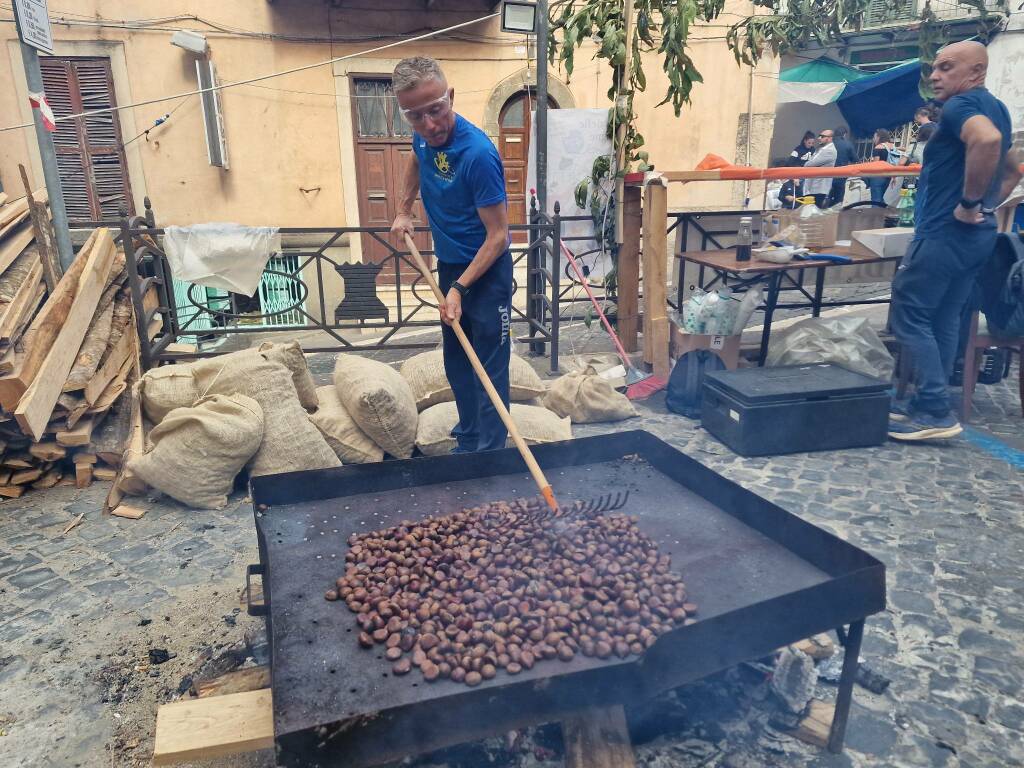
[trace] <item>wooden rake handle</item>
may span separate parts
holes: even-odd
[[[541,493],[552,510],[557,510],[558,506],[550,484],[512,419],[509,412],[495,388],[460,324],[456,322],[451,327],[496,410],[501,418],[521,455]],[[439,303],[439,308],[445,305],[446,299],[411,237],[406,232],[405,242],[418,269],[430,287]]]

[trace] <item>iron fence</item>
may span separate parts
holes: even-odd
[[[300,236],[307,245],[281,248],[267,264],[258,290],[252,298],[175,281],[160,241],[165,230],[156,226],[152,208],[147,198],[144,215],[120,219],[118,237],[129,257],[129,282],[137,320],[143,366],[147,369],[163,361],[185,357],[210,357],[221,353],[209,347],[218,339],[245,334],[323,332],[329,340],[326,345],[303,345],[306,352],[362,351],[429,348],[437,342],[415,340],[414,330],[440,327],[435,298],[407,252],[389,242],[387,227],[303,227],[278,229],[283,237]],[[512,323],[525,325],[525,334],[517,338],[534,354],[549,354],[551,372],[558,371],[559,307],[562,293],[560,267],[561,220],[557,213],[549,218],[534,209],[527,224],[510,225],[512,232],[526,232],[526,243],[511,245],[514,269],[526,283],[522,287],[514,277],[513,295],[521,294],[521,302],[510,307]],[[351,238],[366,236],[382,246],[387,255],[375,263],[358,263],[342,259],[332,251]],[[335,306],[324,279],[336,273],[344,285],[343,297]],[[184,353],[169,348],[172,343],[192,338],[205,342],[197,351]],[[378,330],[379,336],[369,339],[353,337]],[[434,252],[426,248],[422,254],[430,259]],[[109,222],[87,222],[91,225],[109,225]]]

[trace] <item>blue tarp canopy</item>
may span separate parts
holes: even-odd
[[[847,84],[836,102],[853,134],[859,136],[869,136],[878,128],[891,128],[911,121],[915,110],[925,103],[918,90],[921,73],[920,59],[914,59]]]

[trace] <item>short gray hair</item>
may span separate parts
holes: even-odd
[[[435,79],[444,85],[448,84],[439,64],[435,59],[429,57],[417,56],[401,60],[396,66],[393,72],[392,79],[393,88],[396,93],[410,89],[427,80]]]

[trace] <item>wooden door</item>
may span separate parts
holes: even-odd
[[[360,227],[390,227],[397,213],[406,166],[412,153],[411,129],[401,116],[391,88],[390,77],[354,77],[353,82],[353,123],[356,142],[357,180],[359,199]],[[401,250],[405,245],[386,233],[362,234],[363,261],[369,263],[386,263],[377,280],[382,284],[394,281],[393,260],[388,249],[378,238],[385,240]],[[418,198],[413,209],[416,226],[424,226],[427,218]],[[418,233],[414,239],[419,248],[426,250],[431,248],[429,233]],[[403,282],[412,282],[416,276],[415,268],[402,264]]]
[[[530,99],[525,91],[512,97],[504,106],[499,117],[499,150],[504,170],[509,225],[527,223],[527,200],[526,180],[529,151],[530,123]],[[527,243],[527,233],[522,231],[512,231],[512,241],[516,243]]]
[[[119,121],[116,112],[106,112],[94,116],[59,122],[53,136],[65,205],[70,221],[82,221],[119,218],[121,207],[126,207],[130,215],[135,214]],[[100,57],[43,57],[39,58],[45,92],[56,117],[116,106],[109,58]]]

